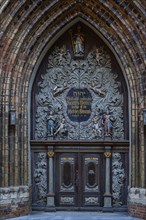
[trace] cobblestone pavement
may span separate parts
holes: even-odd
[[[57,212],[34,212],[31,214],[27,216],[20,217],[14,218],[10,218],[13,220],[109,220],[139,220],[141,219],[129,217],[127,214],[128,213],[109,213],[91,212],[67,212],[59,211]]]

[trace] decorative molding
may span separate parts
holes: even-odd
[[[90,158],[86,157],[85,160],[85,165],[86,165],[91,162],[95,163],[97,165],[99,162],[99,158],[93,157],[88,157]]]
[[[104,156],[107,158],[110,158],[111,156],[111,152],[104,152]]]
[[[49,151],[47,154],[49,158],[55,157],[54,156],[54,152],[53,151]]]
[[[66,204],[72,204],[73,206],[74,202],[74,197],[67,197],[63,196],[65,197],[60,197],[60,203],[66,205],[64,204],[68,205]]]
[[[99,203],[99,198],[97,197],[85,197],[85,204],[88,205],[98,205]]]
[[[92,188],[87,186],[86,184],[85,186],[85,191],[88,192],[93,192],[97,193],[97,191],[99,191],[99,188],[97,184],[96,186]]]

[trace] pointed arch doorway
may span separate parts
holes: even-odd
[[[113,54],[105,44],[94,32],[81,22],[75,24],[60,37],[49,50],[42,61],[37,72],[32,88],[31,111],[31,144],[32,166],[32,183],[33,187],[32,202],[35,209],[70,209],[97,209],[119,207],[125,207],[127,203],[128,173],[129,131],[128,120],[128,94],[126,84],[121,70]]]

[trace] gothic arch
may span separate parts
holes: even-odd
[[[8,1],[3,5],[2,32],[1,40],[3,47],[2,76],[4,76],[1,86],[1,91],[7,96],[1,96],[2,103],[5,103],[1,109],[2,113],[2,157],[5,157],[9,160],[6,152],[9,151],[9,144],[6,138],[11,134],[15,140],[11,142],[10,146],[15,151],[15,159],[11,158],[13,162],[9,169],[7,165],[4,166],[2,177],[3,175],[2,185],[8,185],[27,184],[28,180],[28,164],[27,160],[28,144],[28,135],[27,126],[28,120],[27,109],[28,89],[32,74],[41,54],[44,54],[43,50],[47,44],[50,46],[56,38],[58,31],[60,34],[63,27],[67,28],[71,23],[79,19],[83,21],[103,36],[103,39],[107,39],[118,60],[122,60],[119,63],[128,82],[131,101],[131,154],[132,186],[140,185],[144,187],[144,162],[141,161],[140,166],[137,161],[140,154],[144,151],[143,132],[141,127],[141,144],[139,140],[138,133],[139,124],[137,120],[140,115],[142,123],[142,115],[141,110],[144,106],[144,102],[142,76],[144,69],[144,48],[141,43],[142,41],[144,46],[143,10],[142,4],[133,2],[125,7],[118,3],[107,3],[103,1],[98,2],[94,1],[90,2],[86,1],[73,1],[70,3],[64,1],[60,4],[57,0],[45,7],[46,2],[36,4],[34,1],[30,6],[27,1],[21,2],[13,1],[13,3]],[[16,111],[16,117],[20,119],[14,131],[8,129],[9,108],[14,108]],[[127,12],[131,8],[131,16],[126,20],[121,19]],[[8,172],[12,170],[13,165],[15,166],[14,177],[9,179]],[[18,168],[20,161],[15,160],[18,156],[19,149],[21,149],[21,160],[22,166]],[[141,14],[138,24],[134,19]],[[7,15],[9,11],[13,11],[13,17]],[[141,170],[141,178],[139,181],[138,170]],[[19,178],[18,171],[22,172],[21,181]],[[51,16],[47,21],[47,14]],[[134,28],[137,32],[132,32]],[[8,4],[11,7],[7,8]],[[53,12],[56,8],[56,13]],[[121,13],[117,10],[120,9]],[[50,45],[48,43],[52,41]]]
[[[138,126],[137,122],[133,122],[135,121],[135,114],[138,114],[137,110],[139,105],[139,103],[135,100],[138,100],[138,96],[139,94],[137,86],[137,82],[134,80],[133,73],[129,70],[128,65],[130,64],[126,61],[130,59],[130,58],[125,57],[121,59],[120,55],[121,55],[123,49],[114,47],[116,45],[112,41],[108,41],[106,37],[104,31],[102,34],[100,30],[98,30],[96,26],[92,24],[92,22],[88,17],[75,15],[74,19],[72,15],[72,17],[70,23],[69,20],[65,27],[59,29],[61,30],[57,30],[55,35],[45,47],[40,56],[36,64],[30,79],[30,86],[29,91],[31,91],[31,86],[35,76],[40,63],[47,52],[59,37],[68,29],[74,24],[80,21],[84,24],[91,28],[105,43],[111,50],[114,54],[122,70],[124,77],[126,81],[129,95],[129,116],[130,114],[129,120],[129,124],[135,123],[135,124],[132,129],[130,126],[131,137],[130,140],[130,151],[133,156],[131,154],[130,158],[136,158],[137,156],[138,149],[135,148],[137,140],[134,137],[137,132],[137,128]],[[131,162],[130,169],[130,170],[133,169],[135,173],[137,168],[139,167],[136,168],[134,164],[133,168]],[[130,185],[133,185],[136,180],[135,176],[131,183],[129,182]],[[132,140],[132,138],[135,139],[135,144]],[[130,171],[130,176],[131,176],[132,171]],[[132,115],[134,116],[132,120]],[[131,56],[130,53],[129,56]],[[58,27],[60,26],[59,24]]]

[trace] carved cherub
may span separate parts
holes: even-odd
[[[64,45],[61,49],[60,47],[60,51],[58,55],[59,55],[59,57],[58,61],[59,65],[62,64],[63,58],[65,51],[65,50],[66,49]]]
[[[63,137],[67,136],[68,132],[66,124],[66,121],[64,117],[63,117],[60,122],[59,126],[55,132],[54,135],[58,135],[62,137]]]
[[[68,87],[67,82],[64,82],[63,85],[60,86],[60,85],[55,86],[53,90],[53,95],[56,96],[57,96],[64,92]]]
[[[106,93],[101,87],[100,85],[100,87],[98,86],[97,85],[93,80],[91,83],[91,85],[89,85],[91,90],[96,94],[101,97],[103,97],[107,94]]]
[[[95,136],[101,136],[102,132],[102,128],[100,127],[99,118],[100,117],[95,116],[93,119],[93,130],[95,134]]]

